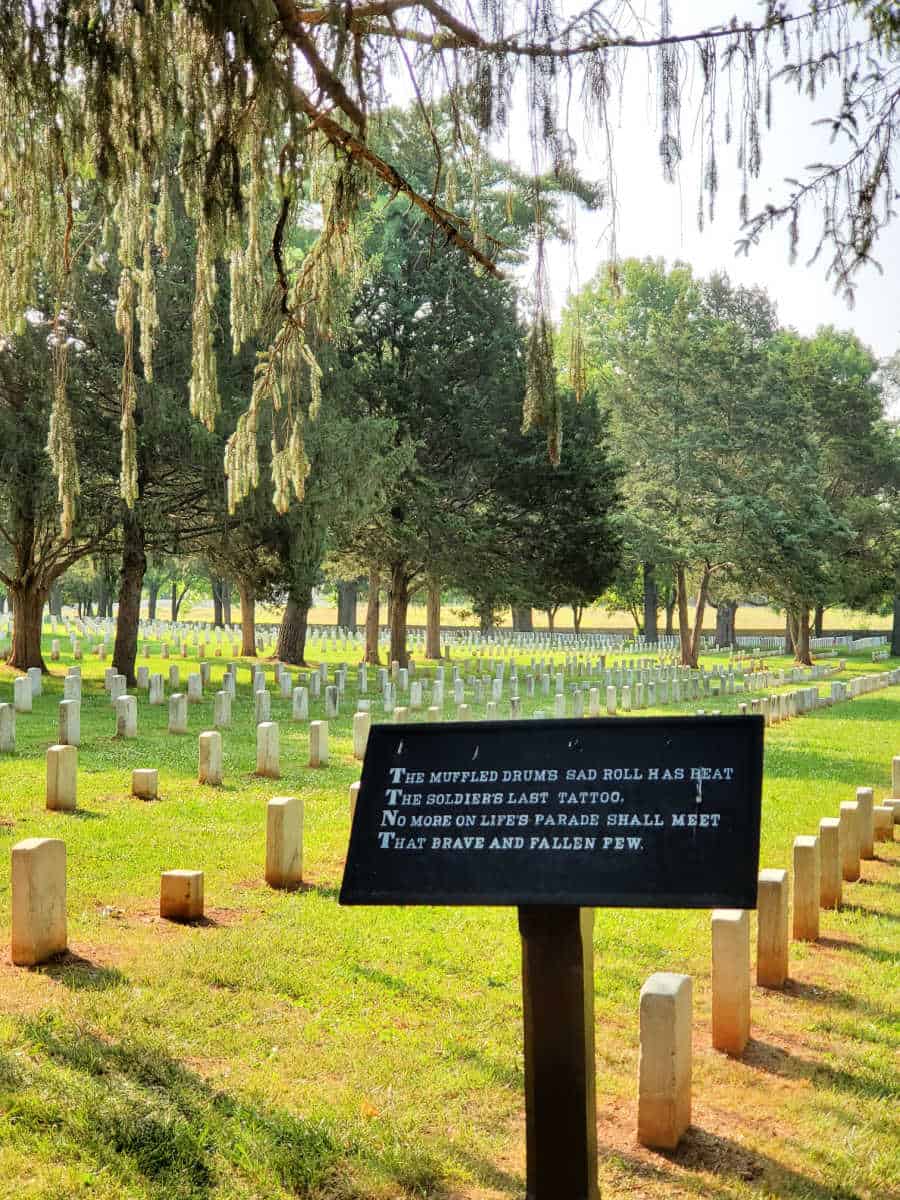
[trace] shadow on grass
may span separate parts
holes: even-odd
[[[21,1124],[43,1129],[52,1120],[56,1150],[94,1170],[141,1176],[165,1200],[205,1200],[228,1178],[247,1194],[271,1194],[274,1184],[305,1200],[368,1200],[388,1180],[411,1196],[446,1197],[448,1164],[457,1162],[482,1182],[521,1191],[521,1182],[464,1150],[444,1146],[440,1155],[381,1120],[376,1124],[339,1119],[324,1112],[305,1117],[220,1090],[173,1058],[159,1045],[128,1038],[117,1041],[72,1028],[59,1019],[45,1016],[20,1022],[30,1053],[27,1072],[4,1075],[0,1058],[0,1102],[4,1086],[29,1089],[33,1100],[23,1108]],[[55,1103],[56,1090],[62,1085],[66,1103]],[[65,1075],[53,1078],[53,1067],[63,1068]]]
[[[36,973],[48,976],[74,991],[106,991],[129,983],[128,977],[115,968],[105,967],[71,951],[66,952],[34,969]]]
[[[740,1061],[754,1069],[787,1079],[806,1079],[818,1088],[828,1088],[854,1095],[864,1096],[880,1100],[887,1100],[891,1091],[890,1084],[885,1079],[880,1079],[858,1063],[849,1066],[837,1067],[827,1063],[813,1061],[788,1052],[782,1048],[751,1037]]]
[[[699,1127],[691,1126],[674,1152],[653,1152],[653,1161],[619,1150],[606,1153],[609,1158],[617,1161],[636,1180],[641,1180],[647,1190],[644,1194],[653,1194],[653,1187],[668,1191],[674,1181],[705,1198],[731,1199],[735,1194],[732,1183],[753,1185],[753,1190],[777,1198],[795,1197],[799,1200],[858,1200],[858,1193],[834,1184],[821,1184],[809,1176],[790,1169],[771,1156]],[[685,1177],[684,1172],[704,1172],[702,1177]],[[721,1185],[710,1175],[723,1177]]]
[[[821,936],[817,939],[817,945],[837,951],[845,951],[863,956],[882,963],[896,963],[898,953],[869,946],[855,940]]]

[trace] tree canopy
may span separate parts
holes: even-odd
[[[683,121],[705,137],[703,184],[708,218],[722,168],[721,146],[734,139],[748,243],[783,218],[795,237],[802,209],[817,207],[830,271],[838,283],[851,288],[855,271],[872,257],[878,232],[892,215],[898,77],[896,5],[868,0],[840,0],[796,9],[778,0],[714,28],[675,30],[669,0],[660,0],[658,23],[651,29],[631,9],[597,0],[573,15],[555,0],[490,1],[477,24],[468,5],[427,0],[364,0],[347,4],[186,0],[51,0],[39,5],[0,2],[0,333],[15,330],[35,300],[35,276],[42,263],[55,268],[48,318],[64,319],[75,260],[116,256],[121,266],[116,318],[123,345],[121,491],[127,505],[135,502],[135,369],[150,377],[159,329],[156,270],[171,244],[173,209],[179,197],[196,228],[190,409],[210,429],[223,402],[215,355],[217,261],[227,261],[231,280],[231,334],[236,346],[257,335],[263,340],[249,402],[228,447],[227,465],[233,506],[258,481],[257,431],[264,409],[272,412],[274,499],[280,511],[304,492],[304,424],[317,413],[320,383],[319,353],[363,268],[358,220],[376,188],[401,196],[432,222],[437,242],[459,247],[481,271],[497,272],[504,242],[489,220],[490,187],[457,192],[453,164],[436,135],[427,177],[411,179],[379,139],[389,94],[403,86],[430,127],[436,106],[449,106],[454,150],[469,162],[476,181],[491,138],[505,132],[517,87],[526,98],[539,226],[543,178],[566,178],[576,169],[568,124],[576,95],[585,114],[613,142],[618,81],[637,55],[653,55],[658,76],[662,174],[671,178],[682,154],[682,82],[692,61],[699,67],[701,110]],[[750,194],[779,77],[815,93],[827,78],[840,81],[840,108],[833,118],[837,157],[792,184],[783,199],[752,213]],[[539,237],[526,396],[529,419],[552,432],[558,425]],[[70,439],[51,442],[66,526],[71,526],[80,475]],[[66,339],[58,338],[54,427],[72,423],[66,379]],[[308,254],[290,255],[291,230],[307,225],[320,212],[321,232]]]

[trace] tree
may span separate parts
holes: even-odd
[[[760,172],[763,110],[771,103],[773,73],[814,93],[824,76],[840,81],[840,111],[834,116],[837,160],[816,168],[747,222],[746,245],[783,219],[795,238],[800,212],[818,206],[830,272],[838,285],[850,288],[856,270],[872,258],[878,232],[890,219],[898,108],[895,5],[871,0],[839,0],[794,14],[769,0],[757,20],[736,15],[720,27],[674,32],[668,0],[661,0],[659,28],[649,32],[627,4],[611,14],[599,0],[573,16],[553,0],[526,0],[513,8],[493,0],[481,31],[464,4],[416,0],[303,7],[286,0],[256,6],[229,0],[213,5],[184,0],[173,7],[116,0],[99,9],[88,0],[50,0],[40,5],[6,4],[0,16],[0,82],[5,126],[0,171],[13,220],[0,221],[0,260],[10,265],[0,297],[0,331],[13,330],[33,301],[36,264],[56,263],[54,313],[66,306],[75,253],[97,254],[104,222],[80,236],[83,192],[99,181],[118,235],[124,275],[119,305],[122,340],[123,496],[135,503],[134,370],[137,329],[142,360],[152,360],[157,323],[152,242],[166,222],[176,180],[197,230],[190,401],[192,414],[212,429],[220,406],[213,333],[217,259],[228,259],[235,288],[230,327],[238,345],[254,334],[267,307],[262,245],[269,240],[281,317],[228,453],[233,505],[246,495],[258,473],[256,430],[262,408],[270,409],[278,454],[297,459],[295,498],[302,494],[298,429],[316,406],[316,371],[309,361],[312,326],[329,325],[332,293],[361,267],[355,224],[375,185],[401,197],[432,225],[436,244],[455,246],[486,272],[494,274],[503,246],[476,204],[475,218],[438,199],[447,166],[437,137],[425,183],[411,181],[380,142],[394,63],[406,66],[426,128],[438,103],[450,105],[455,146],[476,162],[491,136],[503,132],[518,79],[523,80],[536,178],[573,172],[568,97],[582,94],[590,123],[615,135],[616,76],[637,54],[651,53],[658,66],[663,176],[672,180],[681,152],[681,86],[691,53],[702,82],[699,126],[706,138],[701,219],[710,218],[720,171],[716,150],[723,136],[740,140],[739,169],[746,184]],[[548,369],[549,345],[539,250],[533,352],[528,358],[530,419],[547,429],[552,450],[559,398]],[[288,229],[307,219],[309,203],[321,203],[324,219],[315,254],[290,264],[284,251]],[[75,458],[60,447],[54,461],[69,523],[75,498]],[[278,203],[270,217],[263,209],[269,179],[277,179]],[[183,148],[173,171],[166,164],[173,138]],[[68,404],[61,386],[55,399],[58,423]],[[310,368],[302,387],[290,379],[305,362]],[[287,509],[286,489],[275,487],[277,507]],[[751,213],[745,185],[741,211]],[[859,17],[862,37],[848,23]]]
[[[84,310],[73,309],[64,325],[53,323],[35,313],[17,336],[0,341],[0,533],[8,551],[0,562],[0,578],[8,591],[13,617],[13,641],[7,662],[16,668],[45,667],[41,649],[42,613],[52,587],[73,565],[108,546],[114,524],[115,459],[110,453],[110,429],[115,427],[115,408],[95,384],[94,365],[81,337]],[[48,442],[62,437],[80,454],[82,468],[78,516],[65,534],[59,529],[58,491],[46,450]],[[53,408],[54,358],[61,338],[70,342],[69,424],[62,428],[54,423]]]

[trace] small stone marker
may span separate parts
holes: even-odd
[[[109,688],[110,702],[114,707],[117,700],[125,695],[127,691],[127,681],[125,676],[118,673],[114,672],[110,679]]]
[[[717,909],[712,912],[712,1043],[714,1048],[734,1056],[741,1056],[749,1039],[750,1021],[750,961],[749,916],[747,910]]]
[[[161,873],[160,896],[160,917],[176,921],[191,921],[201,919],[204,914],[204,876],[202,871],[178,869]]]
[[[147,690],[149,687],[149,668],[146,666],[140,666],[137,668],[136,681],[136,686],[142,690]]]
[[[164,704],[164,687],[163,678],[160,673],[154,673],[150,675],[149,686],[149,704],[155,706]]]
[[[328,685],[325,690],[325,713],[326,719],[337,719],[339,711],[339,696],[337,687],[333,685]]]
[[[328,766],[329,757],[328,736],[328,724],[324,721],[312,721],[309,728],[309,740],[310,748],[309,767],[315,767]],[[354,731],[356,727],[354,719]]]
[[[615,686],[608,686],[606,690],[606,699],[607,715],[616,715],[616,709],[617,691]]]
[[[892,798],[900,799],[900,755],[892,757]]]
[[[788,920],[789,914],[789,883],[787,871],[782,869],[765,869],[759,873],[758,900],[757,983],[760,987],[779,989],[783,987],[788,978],[789,960]]]
[[[840,808],[842,867],[842,877],[845,882],[856,882],[860,876],[860,845],[858,811],[857,802],[841,802]]]
[[[793,852],[794,882],[793,935],[795,940],[815,941],[819,935],[820,885],[819,838],[812,836],[799,836],[794,839]]]
[[[158,796],[158,769],[140,768],[132,770],[132,795],[145,801],[156,800]]]
[[[351,825],[354,818],[357,803],[360,789],[360,781],[356,781],[350,785],[349,792],[349,812]]]
[[[116,727],[116,733],[118,737],[127,738],[137,738],[137,697],[122,694],[115,701]]]
[[[66,700],[81,700],[81,679],[79,675],[68,674],[63,681],[63,698]]]
[[[277,722],[266,721],[257,725],[257,754],[256,775],[272,778],[280,778],[279,747],[279,732]]]
[[[30,838],[16,844],[11,850],[11,956],[14,966],[34,966],[67,949],[66,880],[66,850],[63,840],[47,838]]]
[[[873,843],[874,839],[873,809],[874,803],[874,795],[872,787],[857,787],[856,792],[856,800],[858,807],[858,815],[861,859],[870,860],[874,857]]]
[[[303,806],[302,801],[295,797],[276,797],[269,801],[267,807],[267,823],[265,879],[270,886],[277,888],[295,887],[302,882],[302,852]]]
[[[77,775],[77,751],[74,746],[64,745],[54,745],[48,748],[46,759],[46,809],[53,811],[74,811],[76,807]]]
[[[172,664],[169,669],[169,685],[170,689],[177,691],[180,685],[180,674],[178,664]]]
[[[4,702],[0,707],[0,753],[13,753],[15,749],[15,706]]]
[[[191,673],[188,677],[188,684],[187,697],[189,703],[200,703],[203,697],[202,688],[202,680],[199,673]]]
[[[822,908],[832,908],[839,907],[842,901],[842,886],[841,821],[837,818],[822,818],[819,823],[820,877],[820,904]]]
[[[58,744],[78,747],[80,743],[80,702],[76,700],[64,700],[59,703],[58,710]]]
[[[371,720],[368,712],[356,712],[353,717],[353,755],[358,761],[363,759],[371,725]]]
[[[692,982],[689,976],[664,972],[651,975],[640,992],[640,1044],[638,1074],[638,1141],[645,1147],[674,1150],[691,1123],[692,1023]]]
[[[198,783],[213,786],[220,786],[223,781],[223,756],[222,735],[216,731],[208,731],[200,734],[198,741]]]

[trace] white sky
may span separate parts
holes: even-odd
[[[740,231],[738,204],[741,187],[735,144],[719,147],[719,186],[715,222],[699,232],[696,217],[700,174],[699,139],[692,136],[696,106],[686,94],[682,122],[684,158],[676,185],[664,183],[658,153],[659,130],[654,79],[648,77],[646,51],[631,51],[622,97],[621,118],[614,129],[614,159],[618,201],[617,246],[619,256],[653,256],[688,261],[700,276],[724,269],[735,282],[764,285],[776,303],[781,321],[808,335],[823,323],[852,330],[882,358],[900,348],[900,311],[897,270],[900,265],[900,222],[883,233],[876,250],[885,274],[870,268],[857,278],[856,305],[850,309],[825,278],[826,255],[809,267],[805,264],[820,228],[820,213],[809,208],[801,225],[801,251],[794,265],[789,264],[787,229],[778,227],[745,257],[734,254]],[[787,196],[786,176],[801,176],[807,164],[836,157],[825,130],[812,128],[812,123],[835,112],[834,89],[811,101],[783,82],[774,88],[773,128],[763,134],[761,175],[750,192],[750,213]],[[550,256],[550,278],[554,310],[560,310],[570,287],[587,282],[608,255],[609,213],[589,214],[578,214],[576,245],[572,254],[563,250]],[[673,31],[684,32],[720,23],[737,10],[744,16],[754,10],[743,0],[673,0]],[[579,169],[588,177],[603,178],[603,145],[590,133],[573,100],[570,132],[577,138]],[[511,145],[527,147],[522,112],[513,116]]]

